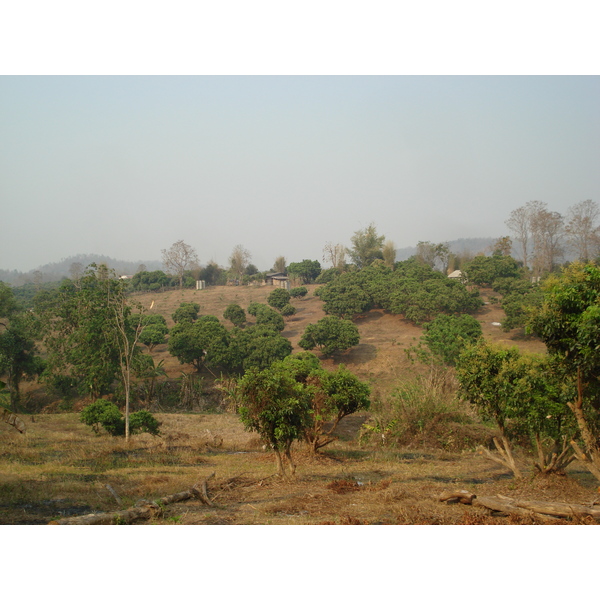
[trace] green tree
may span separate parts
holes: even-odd
[[[290,263],[287,268],[287,272],[290,278],[299,280],[304,284],[310,284],[318,277],[321,272],[321,266],[318,260],[314,260],[305,259],[298,263]]]
[[[313,371],[309,376],[307,381],[311,388],[311,399],[312,413],[311,426],[306,429],[305,438],[312,451],[316,452],[336,439],[334,435],[335,430],[342,419],[347,416],[361,410],[367,410],[370,405],[370,387],[362,382],[343,365],[339,365],[336,371]]]
[[[468,346],[458,358],[456,372],[459,383],[459,393],[462,398],[474,404],[484,416],[493,419],[502,434],[493,440],[501,457],[494,456],[487,452],[488,457],[511,469],[517,478],[522,475],[513,457],[509,440],[509,431],[529,434],[537,446],[539,460],[536,466],[543,472],[562,469],[573,459],[569,456],[567,440],[573,432],[569,428],[569,416],[565,410],[564,397],[568,392],[568,386],[564,386],[562,374],[547,357],[532,355],[521,355],[517,348],[509,348],[493,345],[482,341],[476,345]],[[562,450],[559,454],[554,450],[555,458],[544,458],[542,437],[550,437],[556,447],[562,441]]]
[[[383,259],[382,249],[386,237],[377,235],[377,231],[375,226],[372,222],[369,226],[362,230],[357,230],[351,238],[352,246],[348,251],[349,256],[355,265],[360,269],[370,265],[376,259]]]
[[[183,364],[192,364],[199,373],[204,365],[208,368],[214,366],[224,366],[228,365],[230,336],[226,328],[214,316],[203,316],[193,323],[186,322],[176,325],[171,331],[168,344],[170,354],[175,357]]]
[[[166,343],[166,336],[169,332],[165,319],[162,315],[154,314],[145,314],[141,316],[136,315],[132,322],[133,326],[142,328],[139,337],[139,342],[147,347],[150,352],[158,345]]]
[[[307,295],[308,291],[306,287],[302,286],[300,287],[296,287],[291,289],[289,293],[290,293],[291,298],[301,298]]]
[[[265,305],[259,305],[256,315],[256,325],[262,325],[270,327],[279,332],[285,328],[285,323],[283,317],[276,311]]]
[[[283,359],[292,353],[292,344],[276,330],[271,327],[262,325],[253,325],[242,330],[236,328],[232,333],[229,351],[228,365],[230,370],[243,373],[250,368],[266,368],[275,362]]]
[[[44,342],[48,352],[49,371],[63,375],[68,374],[80,380],[93,400],[106,391],[118,376],[121,380],[125,394],[125,434],[129,441],[129,408],[132,373],[136,356],[140,351],[138,344],[143,328],[142,317],[132,318],[132,309],[143,312],[142,305],[127,301],[125,283],[117,277],[115,272],[102,265],[91,264],[76,284],[67,281],[55,295],[42,295],[37,304],[38,311],[43,320]]]
[[[348,317],[352,318],[357,315],[369,311],[373,304],[371,296],[364,290],[361,284],[357,273],[344,273],[336,278],[325,286],[318,290],[318,296],[324,303],[323,310],[329,315],[335,316],[343,318]]]
[[[233,303],[228,305],[223,314],[224,318],[230,321],[237,327],[241,327],[246,321],[246,314],[243,308],[237,304]]]
[[[38,354],[32,331],[33,327],[30,316],[10,311],[11,317],[7,324],[0,323],[0,375],[6,378],[12,411],[17,411],[21,400],[20,387],[22,381],[36,377],[43,371],[44,363]]]
[[[534,312],[528,327],[544,341],[550,354],[559,360],[574,383],[577,391],[567,405],[575,416],[584,446],[582,451],[577,444],[573,446],[578,456],[600,482],[600,267],[591,264],[573,263],[564,269],[559,276],[551,276],[543,283],[544,299],[541,307]]]
[[[200,308],[199,304],[192,302],[187,303],[181,303],[179,307],[175,311],[172,315],[173,321],[176,323],[190,323],[196,320],[198,316]]]
[[[477,256],[472,260],[464,265],[462,271],[466,276],[469,283],[473,283],[482,286],[491,286],[498,278],[518,278],[522,275],[521,270],[516,260],[510,256],[500,255],[496,254],[490,257]]]
[[[269,295],[267,299],[268,304],[274,308],[281,310],[285,306],[289,304],[291,297],[290,292],[282,288],[275,288]]]
[[[482,337],[482,331],[480,323],[473,317],[469,315],[448,315],[440,314],[432,321],[424,326],[423,340],[433,355],[447,365],[454,366],[459,356],[466,346],[475,342]]]
[[[327,316],[320,320],[315,324],[309,324],[306,328],[299,342],[299,346],[305,350],[311,350],[316,347],[320,349],[324,356],[331,356],[334,352],[343,351],[359,343],[360,337],[357,327],[351,321],[340,318],[336,316]]]
[[[296,467],[292,459],[291,450],[292,443],[303,438],[306,430],[310,423],[310,395],[305,386],[296,381],[288,369],[280,363],[276,363],[263,370],[252,368],[241,378],[236,388],[239,405],[238,411],[242,422],[248,430],[257,432],[261,438],[275,453],[278,475],[285,477],[282,454],[287,458],[291,475],[294,475]]]

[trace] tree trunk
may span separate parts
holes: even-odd
[[[487,458],[511,470],[516,479],[521,479],[522,475],[520,470],[517,465],[511,451],[509,442],[506,436],[502,435],[500,440],[496,437],[492,438],[498,452],[499,456],[494,455],[487,449],[480,446],[479,449]],[[502,446],[500,443],[501,440]]]

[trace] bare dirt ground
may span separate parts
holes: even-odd
[[[258,437],[245,431],[234,414],[161,414],[163,437],[135,436],[130,444],[105,434],[96,436],[72,414],[41,414],[27,420],[28,432],[22,436],[4,424],[0,425],[0,523],[46,523],[54,519],[97,511],[116,511],[120,506],[106,485],[110,485],[126,508],[141,498],[152,499],[186,490],[213,473],[208,489],[213,508],[194,500],[168,506],[155,524],[478,524],[536,523],[535,517],[518,519],[490,515],[485,509],[439,503],[440,493],[462,489],[481,495],[500,494],[520,498],[589,504],[598,494],[597,483],[579,463],[571,464],[566,476],[534,477],[530,458],[523,454],[518,457],[524,472],[532,474],[517,483],[508,471],[473,451],[454,453],[426,449],[366,447],[359,444],[359,431],[368,414],[354,415],[340,425],[339,440],[327,447],[321,456],[313,457],[298,443],[294,450],[299,470],[292,481],[275,478],[274,455],[263,450]],[[420,338],[422,330],[398,316],[377,309],[356,320],[361,337],[360,345],[337,357],[322,361],[326,369],[343,363],[371,386],[383,398],[415,370],[405,351]],[[218,287],[200,291],[187,290],[137,296],[146,307],[164,315],[172,327],[171,315],[181,302],[198,302],[201,314],[213,314],[230,327],[221,315],[228,304],[237,301],[245,310],[250,302],[265,302],[272,287]],[[486,304],[477,315],[486,338],[529,351],[544,352],[544,345],[517,332],[505,333],[496,325],[504,316],[498,304]],[[312,294],[317,286],[309,286],[308,297],[292,300],[298,313],[286,321],[285,335],[296,350],[304,328],[324,316],[321,301]],[[169,355],[165,344],[152,352],[155,360],[164,360],[169,377],[193,371]]]

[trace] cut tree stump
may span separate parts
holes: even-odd
[[[500,495],[489,497],[483,496],[479,497],[466,491],[462,490],[443,494],[439,497],[439,501],[446,502],[457,502],[483,507],[489,510],[507,515],[513,515],[535,517],[545,522],[555,522],[565,518],[578,518],[591,517],[600,521],[600,507],[596,508],[594,504],[588,505],[515,499]]]
[[[76,517],[72,517],[51,521],[50,525],[101,525],[130,524],[137,520],[147,520],[161,514],[164,506],[198,497],[205,505],[214,506],[208,496],[207,482],[215,475],[214,471],[210,476],[188,490],[164,497],[154,501],[139,500],[134,507],[116,512],[106,513],[95,513]]]

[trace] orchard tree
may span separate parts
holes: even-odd
[[[176,323],[191,323],[197,320],[200,308],[199,304],[191,302],[187,303],[181,303],[180,305],[172,315],[173,321]]]
[[[461,352],[470,344],[477,342],[482,336],[481,324],[471,315],[450,315],[440,314],[432,321],[424,325],[424,332],[423,339],[432,355],[447,365],[454,366]]]
[[[360,337],[357,327],[351,321],[340,318],[336,316],[327,316],[320,320],[315,324],[309,324],[306,328],[299,342],[299,346],[305,350],[309,351],[315,348],[319,348],[324,356],[330,356],[336,352],[345,350],[359,343]]]
[[[306,259],[301,262],[289,264],[287,270],[289,277],[299,280],[302,284],[310,284],[318,277],[321,272],[321,266],[318,260],[312,260]]]
[[[195,250],[181,239],[172,245],[169,249],[165,249],[161,250],[163,262],[167,271],[176,276],[179,280],[180,288],[183,288],[184,272],[187,270],[198,267],[198,257]]]
[[[233,326],[240,327],[246,322],[246,314],[243,308],[235,303],[231,303],[233,304],[228,305],[223,314],[224,318],[232,322]]]
[[[493,345],[482,341],[465,349],[458,359],[456,372],[459,383],[459,393],[462,398],[474,404],[483,415],[494,420],[502,435],[493,439],[500,456],[493,455],[488,451],[483,450],[489,458],[511,469],[517,478],[523,477],[513,457],[508,432],[529,434],[535,445],[538,459],[534,466],[542,473],[561,472],[573,459],[568,442],[574,434],[573,420],[566,411],[565,398],[573,388],[566,383],[561,367],[547,357],[536,355],[522,355],[517,348],[509,348]],[[544,449],[544,443],[548,438],[554,446],[548,453]]]
[[[292,443],[303,438],[310,423],[311,414],[310,393],[302,383],[297,382],[290,371],[281,363],[276,363],[265,369],[250,368],[236,386],[235,393],[239,403],[238,411],[242,422],[246,428],[259,434],[261,438],[275,453],[278,475],[285,477],[282,455],[286,457],[289,465],[290,475],[294,475],[296,467],[292,459],[291,450]]]
[[[544,300],[541,307],[536,310],[528,327],[545,342],[549,353],[561,361],[576,386],[576,395],[567,404],[576,419],[584,446],[583,450],[574,444],[574,448],[578,456],[600,482],[600,393],[600,267],[590,264],[574,263],[562,270],[561,276],[552,276],[543,284]]]
[[[285,289],[281,288],[275,288],[269,295],[267,299],[268,304],[274,308],[281,310],[282,308],[290,303],[291,295],[289,291]]]
[[[182,363],[192,364],[199,373],[204,365],[210,370],[210,366],[225,366],[228,362],[230,337],[225,327],[213,316],[203,316],[192,323],[187,322],[176,325],[171,331],[168,344],[170,354],[174,356]]]
[[[283,359],[292,353],[292,344],[272,327],[261,325],[253,325],[242,330],[237,328],[232,332],[227,363],[230,370],[243,373],[250,368],[257,368],[261,369],[269,367],[273,363]]]

